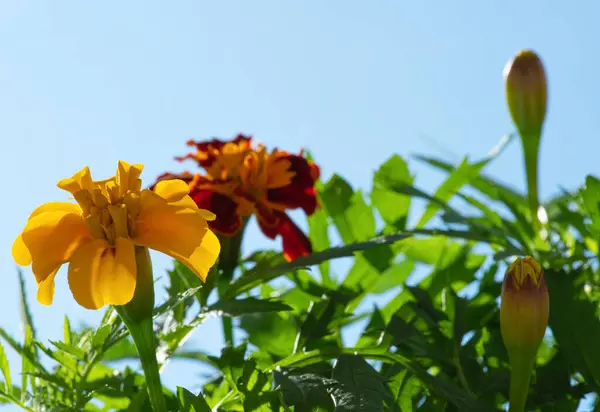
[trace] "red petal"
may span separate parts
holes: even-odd
[[[312,251],[312,246],[310,241],[298,226],[283,212],[275,211],[266,216],[265,213],[257,214],[257,220],[261,229],[266,236],[273,239],[278,235],[282,238],[284,256],[288,262],[300,257],[309,255]],[[268,218],[271,222],[275,219],[276,223],[274,226],[267,223],[264,218]]]
[[[184,156],[176,157],[176,160],[181,161],[188,159],[196,160],[201,167],[210,167],[217,158],[213,152],[215,150],[219,150],[226,144],[230,142],[237,144],[243,142],[247,142],[250,147],[252,138],[253,137],[240,134],[238,134],[233,140],[227,141],[214,138],[215,139],[204,141],[199,141],[189,140],[187,143],[188,146],[195,147],[197,152],[201,152],[206,155],[206,159],[199,159],[196,153],[190,153]]]
[[[211,229],[220,234],[230,236],[236,233],[241,228],[242,220],[237,211],[237,204],[228,196],[205,189],[192,189],[190,195],[199,208],[206,209],[216,214],[216,220],[208,222]]]
[[[315,212],[317,206],[316,193],[314,185],[320,174],[318,166],[302,157],[295,155],[288,155],[281,158],[288,160],[291,164],[290,169],[296,173],[289,185],[281,188],[269,190],[267,195],[268,201],[286,206],[288,208],[302,208],[308,216]]]

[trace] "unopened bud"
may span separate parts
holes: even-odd
[[[502,337],[508,353],[511,367],[510,411],[523,411],[526,403],[530,380],[539,346],[543,339],[548,322],[549,312],[549,297],[542,267],[531,257],[517,258],[509,267],[505,275],[502,288],[500,319]]]
[[[512,118],[522,138],[540,138],[547,107],[547,80],[543,65],[536,53],[530,50],[522,50],[509,61],[504,71],[507,103]]]

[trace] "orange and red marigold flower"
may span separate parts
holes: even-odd
[[[211,229],[221,235],[232,236],[242,228],[243,220],[253,214],[257,217],[258,226],[266,236],[272,239],[281,236],[283,244],[284,255],[289,262],[298,257],[308,255],[312,250],[310,240],[285,212],[288,209],[302,208],[307,215],[311,215],[317,208],[315,183],[320,173],[318,166],[313,162],[304,158],[301,153],[297,155],[275,149],[269,153],[263,145],[259,144],[253,147],[252,137],[241,134],[229,142],[216,139],[202,142],[188,141],[188,146],[195,147],[196,151],[175,159],[179,161],[191,159],[204,169],[205,173],[162,174],[157,180],[180,179],[186,181],[190,186],[190,195],[199,207],[216,213],[216,219],[210,222]]]

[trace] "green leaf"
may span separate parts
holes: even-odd
[[[214,312],[221,315],[234,317],[250,313],[272,312],[289,311],[294,309],[279,301],[270,299],[268,300],[261,300],[251,297],[249,298],[234,300],[220,301],[208,307],[203,313],[204,316],[209,313]]]
[[[278,371],[273,371],[274,382],[279,388],[287,405],[295,406],[297,411],[312,411],[319,407],[323,407],[329,410],[334,407],[329,391],[330,389],[338,384],[335,380],[314,374],[315,373],[309,373],[298,375],[286,375]]]
[[[363,241],[374,236],[376,232],[375,221],[371,208],[365,202],[361,192],[359,191],[354,192],[349,184],[339,176],[334,175],[326,184],[320,196],[324,207],[328,214],[332,219],[344,243],[348,244],[359,241]]]
[[[75,357],[80,360],[85,360],[86,356],[86,352],[83,350],[77,347],[70,345],[67,344],[63,342],[50,340],[49,342],[56,347],[62,351],[63,351]]]
[[[374,412],[379,411],[384,412],[384,402],[391,403],[393,399],[385,383],[385,379],[370,365],[361,356],[344,354],[337,359],[333,372],[333,378],[341,384],[335,387],[332,393],[335,404],[334,412],[357,411]]]
[[[279,358],[287,356],[292,352],[297,331],[296,324],[285,314],[275,313],[261,313],[243,316],[240,321],[240,327],[247,332],[249,341],[264,352],[275,355]]]
[[[211,412],[211,408],[201,394],[195,395],[191,392],[186,389],[181,387],[177,387],[177,392],[178,398],[180,402],[180,406],[182,407],[181,412]]]
[[[499,183],[485,175],[479,174],[470,180],[468,184],[487,196],[494,200],[500,200],[501,197],[508,199],[514,204],[525,205],[526,199],[524,195],[509,187]],[[488,157],[479,162],[485,165],[494,160],[508,145],[516,136],[512,134],[502,138],[500,142],[490,153]],[[445,171],[449,173],[452,173],[458,168],[444,161],[421,155],[416,155],[417,159],[437,168]]]
[[[22,271],[19,268],[17,271],[19,279],[20,299],[21,319],[23,330],[30,330],[32,340],[35,340],[36,336],[36,332],[35,327],[33,323],[33,318],[31,314],[26,295],[26,289],[25,282]],[[32,356],[37,358],[38,354],[34,347],[32,350]]]
[[[108,324],[102,326],[95,331],[93,335],[92,342],[92,348],[98,349],[103,347],[111,332],[112,326]]]
[[[591,302],[585,293],[584,288],[585,277],[584,272],[578,271],[567,273],[560,271],[548,271],[544,272],[550,298],[550,311],[549,324],[557,343],[570,365],[584,376],[587,384],[591,386],[596,392],[600,392],[600,353],[597,348],[600,341],[600,323],[598,309],[598,305]]]
[[[63,339],[66,344],[71,345],[72,343],[72,332],[69,319],[68,318],[66,314],[64,318],[63,329]]]
[[[276,277],[284,273],[290,272],[299,269],[318,264],[322,262],[336,258],[351,256],[356,252],[397,242],[411,236],[410,234],[402,233],[378,237],[365,242],[356,243],[338,247],[331,248],[327,250],[298,258],[291,262],[271,267],[267,264],[253,268],[232,283],[223,298],[229,299],[238,295]]]
[[[394,187],[405,185],[412,185],[414,179],[410,174],[407,164],[399,155],[393,155],[384,163],[374,175],[371,199],[373,204],[377,209],[382,219],[388,224],[396,229],[405,229],[410,205],[411,197],[397,192]]]
[[[586,178],[586,182],[585,187],[581,190],[580,195],[584,206],[590,219],[589,225],[592,232],[598,237],[600,236],[600,180],[593,176],[589,175]]]
[[[458,166],[438,188],[434,193],[434,197],[440,201],[446,203],[466,184],[473,180],[479,173],[484,164],[481,163],[469,164],[467,159],[465,158],[462,163]],[[439,209],[439,205],[431,202],[427,205],[424,213],[415,227],[419,228],[423,227],[435,214]]]
[[[0,344],[0,369],[4,377],[8,392],[10,393],[12,390],[12,382],[11,378],[9,365],[4,348],[2,344]]]
[[[36,359],[38,358],[34,355],[35,351],[33,344],[34,340],[33,337],[33,333],[29,324],[25,324],[24,337],[23,352],[27,354],[27,356],[22,356],[22,377],[21,388],[22,392],[21,397],[21,401],[25,401],[25,397],[27,393],[28,381],[31,380],[31,386],[32,392],[35,392],[37,386],[34,378],[28,379],[27,373],[34,373],[35,369],[30,359]]]

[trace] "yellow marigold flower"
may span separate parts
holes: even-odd
[[[503,282],[500,315],[501,331],[503,340],[508,352],[511,367],[510,412],[520,412],[524,410],[528,392],[530,379],[535,363],[538,348],[544,336],[548,321],[549,313],[549,297],[542,267],[532,257],[528,256],[523,259],[518,257],[508,268]]]
[[[106,180],[93,181],[88,166],[71,177],[60,181],[58,187],[71,193],[77,202],[51,202],[38,207],[30,216],[25,227],[13,244],[12,255],[17,264],[27,266],[31,264],[38,286],[37,299],[41,304],[51,305],[54,294],[54,278],[60,267],[68,262],[68,282],[74,297],[79,304],[88,309],[98,309],[107,304],[124,305],[131,301],[136,287],[136,247],[149,248],[159,251],[179,260],[204,281],[220,250],[219,240],[208,227],[207,221],[216,218],[213,213],[199,208],[189,196],[189,184],[179,180],[171,180],[158,183],[153,190],[141,190],[140,175],[144,165],[130,165],[120,160],[116,175]]]

